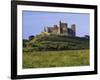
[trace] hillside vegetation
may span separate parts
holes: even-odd
[[[85,38],[84,36],[84,38],[78,37],[72,37],[57,35],[51,35],[53,34],[49,35],[44,35],[40,34],[42,35],[37,35],[37,36],[28,41],[23,40],[23,45],[24,49],[22,50],[27,51],[48,51],[63,50],[78,50],[89,49],[89,39]]]

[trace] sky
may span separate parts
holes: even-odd
[[[90,31],[89,33],[90,27],[90,22],[89,18],[90,20],[90,15],[86,13],[76,13],[60,12],[46,12],[40,11],[42,12],[36,11],[23,11],[22,14],[22,31],[23,29],[22,33],[23,39],[29,39],[27,38],[31,35],[35,35],[34,36],[37,34],[40,34],[44,29],[44,27],[48,26],[53,27],[53,25],[59,25],[59,21],[61,21],[68,24],[69,29],[70,28],[72,24],[76,24],[76,36],[82,37],[86,35],[89,35]]]

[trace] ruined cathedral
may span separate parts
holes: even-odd
[[[71,28],[68,28],[68,24],[63,22],[59,21],[59,25],[55,25],[52,27],[47,27],[49,26],[45,27],[44,28],[44,32],[50,33],[53,34],[63,35],[75,37],[76,33],[76,25],[74,24],[71,25]]]

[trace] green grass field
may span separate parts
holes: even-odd
[[[66,50],[62,51],[41,51],[27,52],[23,52],[23,68],[37,68],[52,67],[63,67],[67,66],[65,67],[70,66],[82,66],[89,65],[89,50]]]

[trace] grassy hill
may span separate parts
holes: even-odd
[[[59,35],[50,34],[52,35],[45,35],[41,34],[39,35],[38,35],[30,40],[29,41],[25,41],[24,39],[23,43],[24,51],[48,51],[63,50],[76,50],[89,49],[89,39],[88,39],[84,37],[80,38],[82,37],[71,37]]]
[[[89,63],[89,39],[85,38],[75,37],[71,37],[59,35],[55,35],[49,34],[51,35],[45,35],[42,34],[38,35],[36,37],[32,37],[28,40],[23,40],[23,68],[37,68],[54,67],[62,67],[67,66],[65,67],[72,66],[84,66],[89,65],[90,61]]]

